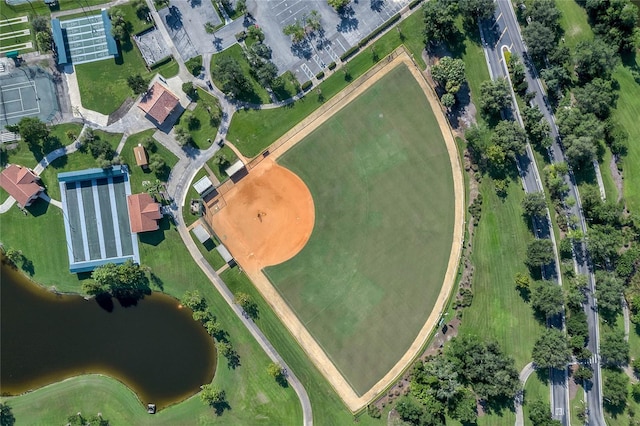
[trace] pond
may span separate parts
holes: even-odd
[[[151,402],[162,408],[182,400],[198,392],[200,385],[210,383],[214,374],[216,359],[214,342],[199,322],[193,321],[191,309],[182,308],[177,300],[166,295],[155,293],[138,302],[136,306],[123,307],[114,299],[112,306],[99,305],[94,299],[87,300],[79,296],[57,295],[30,282],[19,272],[3,264],[1,268],[0,287],[0,392],[5,395],[16,395],[77,375],[95,373],[108,375],[122,381],[137,394],[143,404]]]

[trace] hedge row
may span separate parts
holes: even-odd
[[[305,81],[307,82],[303,83],[301,87],[303,91],[306,91],[311,88],[313,83],[310,81]]]
[[[398,13],[392,17],[366,37],[359,42],[357,46],[361,47],[367,44],[370,40],[374,38],[394,24],[400,20],[400,14]]]

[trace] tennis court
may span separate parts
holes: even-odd
[[[71,272],[85,272],[107,263],[122,263],[129,259],[139,263],[139,255],[136,235],[131,233],[126,198],[131,192],[127,169],[116,165],[111,169],[92,169],[58,174],[62,199],[67,246]]]
[[[78,64],[108,59],[118,55],[117,44],[111,33],[111,22],[107,11],[103,10],[101,14],[76,18],[63,21],[52,19],[52,32],[57,54],[58,64],[65,64],[69,63]]]
[[[0,125],[14,124],[24,117],[37,117],[44,122],[48,122],[52,120],[59,110],[58,102],[54,85],[51,74],[38,67],[19,67],[8,74],[0,77]]]

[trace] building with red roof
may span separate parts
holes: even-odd
[[[155,82],[142,98],[137,106],[160,125],[161,125],[179,104],[179,99],[164,86],[157,82]]]
[[[162,214],[160,210],[160,204],[154,201],[154,200],[148,193],[141,193],[139,194],[132,194],[127,197],[131,231],[134,233],[153,231],[159,229],[158,220],[162,218]]]
[[[29,206],[45,189],[39,185],[40,178],[30,169],[15,164],[11,164],[0,173],[0,186],[12,196],[20,206],[25,207]]]

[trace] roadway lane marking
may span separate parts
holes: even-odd
[[[496,44],[499,43],[502,38],[507,31],[508,29],[509,28],[505,27],[500,36],[499,39],[498,39]]]

